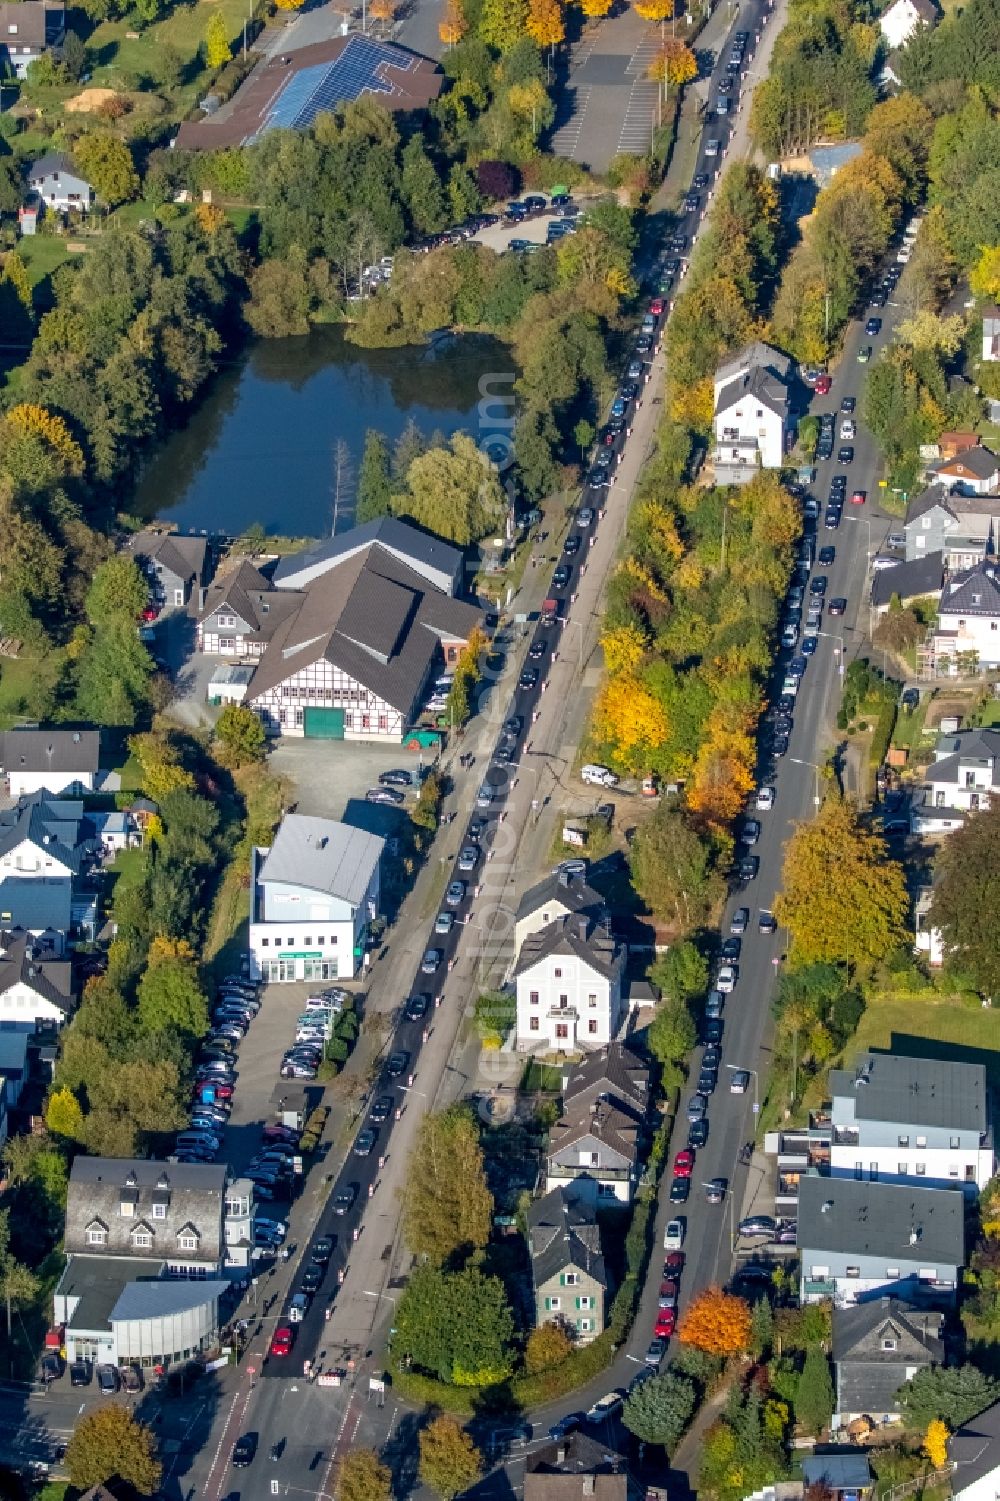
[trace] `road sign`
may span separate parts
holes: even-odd
[[[759,1112],[760,1107],[758,1102],[754,1102],[753,1107],[753,1112],[756,1116]]]
[[[247,1374],[252,1376],[256,1374],[256,1368],[253,1364],[246,1366]]]

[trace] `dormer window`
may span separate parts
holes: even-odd
[[[135,1225],[130,1233],[130,1241],[132,1246],[137,1249],[147,1249],[153,1247],[153,1230],[145,1221],[141,1221]]]
[[[176,1236],[178,1248],[184,1251],[192,1252],[197,1251],[200,1239],[199,1233],[194,1225],[187,1223],[181,1227]]]
[[[102,1221],[95,1219],[90,1222],[86,1228],[85,1239],[88,1246],[98,1247],[107,1245],[108,1232],[107,1227]]]

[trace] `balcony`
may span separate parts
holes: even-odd
[[[858,1127],[834,1127],[832,1134],[832,1142],[834,1146],[857,1147],[860,1142],[860,1132]]]
[[[832,1279],[814,1279],[806,1278],[803,1282],[803,1292],[806,1297],[833,1297],[836,1292],[836,1282]]]
[[[547,1177],[564,1181],[572,1181],[580,1177],[587,1177],[612,1182],[631,1182],[634,1176],[632,1168],[616,1168],[608,1166],[560,1163],[549,1159],[546,1165]]]

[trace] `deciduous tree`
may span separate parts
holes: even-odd
[[[527,33],[541,47],[553,47],[564,41],[565,29],[562,10],[558,0],[529,0],[529,14],[526,26]]]
[[[683,934],[702,924],[723,892],[723,884],[714,864],[711,847],[686,821],[682,813],[669,807],[664,800],[651,819],[641,826],[631,847],[629,859],[633,882],[637,891],[652,912]]]
[[[424,1118],[411,1159],[403,1196],[404,1232],[408,1246],[418,1256],[426,1257],[432,1265],[441,1266],[457,1254],[484,1247],[489,1238],[494,1203],[486,1183],[483,1156],[474,1114],[462,1105]]]
[[[182,951],[188,947],[170,945],[168,940],[167,946],[151,946],[148,966],[138,986],[138,1016],[144,1030],[152,1033],[174,1028],[192,1038],[200,1038],[207,1032],[209,1017],[207,998],[199,982],[197,968],[192,953]]]
[[[677,1063],[685,1058],[697,1041],[697,1029],[688,1007],[682,1000],[672,999],[661,1002],[647,1032],[647,1046],[650,1053],[664,1066]]]
[[[241,704],[227,704],[222,710],[214,730],[214,738],[220,750],[220,758],[226,766],[236,769],[263,761],[266,751],[266,734],[259,716],[251,709]]]
[[[995,801],[989,810],[979,812],[948,838],[937,859],[930,921],[940,930],[951,964],[971,977],[978,990],[987,997],[1000,999],[1000,948],[995,937],[1000,909],[1000,806]]]
[[[536,1327],[529,1336],[525,1348],[525,1367],[531,1373],[537,1373],[551,1368],[560,1364],[566,1359],[573,1347],[572,1341],[564,1328],[554,1322],[547,1322]]]
[[[670,86],[682,86],[697,77],[698,67],[696,57],[690,48],[678,38],[665,38],[649,69],[649,77],[662,84],[665,99]]]
[[[479,23],[479,34],[486,43],[501,53],[510,52],[526,33],[529,12],[527,0],[484,0]]]
[[[397,498],[396,509],[438,535],[463,546],[489,535],[502,525],[507,507],[495,468],[467,434],[456,433],[447,448],[435,447],[413,460],[407,470],[407,493]]]
[[[438,28],[440,40],[448,47],[456,45],[460,42],[468,29],[468,24],[459,0],[446,0],[444,12]]]
[[[925,1434],[922,1447],[928,1459],[935,1469],[943,1469],[948,1461],[948,1446],[949,1430],[947,1424],[939,1419],[934,1419],[928,1424]]]
[[[668,1371],[642,1384],[631,1392],[624,1406],[623,1421],[626,1428],[642,1442],[661,1445],[670,1453],[679,1441],[693,1413],[696,1403],[696,1389],[686,1377]]]
[[[635,771],[648,767],[651,754],[668,736],[668,724],[662,704],[637,676],[622,672],[606,679],[599,693],[593,709],[593,728],[597,738],[608,745],[613,761],[623,769]]]
[[[93,132],[82,137],[75,149],[76,163],[82,175],[91,182],[99,197],[111,208],[138,196],[140,181],[129,146],[118,137],[104,132]]]
[[[751,1325],[750,1308],[744,1300],[713,1285],[697,1296],[689,1306],[681,1321],[678,1332],[679,1341],[711,1354],[727,1356],[744,1352],[749,1348]]]
[[[902,867],[889,856],[883,834],[861,822],[854,802],[829,795],[814,820],[799,824],[786,847],[783,871],[783,888],[773,904],[777,921],[788,929],[797,962],[834,961],[869,964],[878,962],[904,941],[908,901]],[[823,902],[816,902],[816,892],[823,892]]]
[[[215,11],[209,18],[205,33],[205,55],[207,66],[217,70],[231,59],[231,47],[224,16],[220,11]]]
[[[391,1501],[392,1491],[392,1478],[390,1469],[382,1463],[376,1451],[372,1449],[351,1449],[343,1458],[338,1469],[335,1488],[338,1501]]]
[[[83,1139],[83,1115],[79,1102],[71,1090],[64,1088],[53,1091],[48,1100],[45,1117],[47,1129],[55,1136],[62,1137],[69,1141],[78,1142]]]
[[[444,1501],[450,1501],[459,1493],[470,1488],[481,1478],[483,1471],[482,1457],[468,1433],[452,1418],[442,1414],[419,1432],[419,1477]]]
[[[411,1360],[416,1367],[451,1385],[492,1385],[503,1381],[510,1374],[513,1319],[503,1284],[495,1277],[485,1276],[476,1266],[453,1274],[424,1263],[413,1272],[397,1308],[394,1351]]]
[[[117,1475],[143,1495],[149,1495],[158,1487],[162,1467],[156,1457],[153,1435],[147,1427],[136,1420],[127,1408],[114,1404],[105,1404],[84,1414],[79,1420],[66,1450],[65,1463],[71,1484],[82,1492]]]

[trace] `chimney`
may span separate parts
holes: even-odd
[[[591,1474],[586,1474],[582,1477],[583,1483],[583,1496],[593,1496],[595,1492],[595,1477]]]
[[[578,927],[579,937],[586,942],[588,930],[588,922],[586,916],[580,916],[578,919]]]
[[[567,1448],[565,1443],[560,1443],[556,1450],[556,1462],[559,1466],[565,1463],[567,1456]]]

